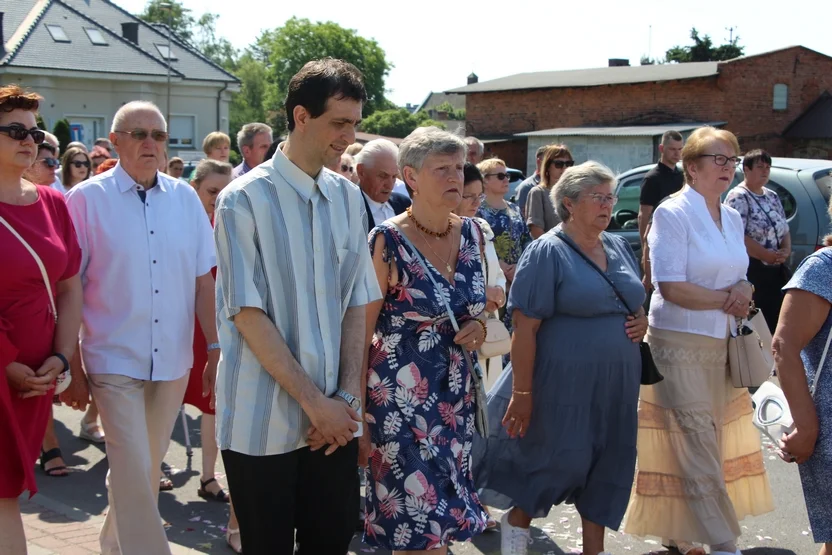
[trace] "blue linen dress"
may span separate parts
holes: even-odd
[[[487,517],[475,491],[471,469],[472,440],[475,434],[475,407],[471,376],[461,349],[453,340],[455,334],[444,304],[420,263],[396,228],[384,222],[370,233],[369,242],[372,251],[379,234],[385,237],[385,259],[397,273],[396,285],[387,289],[369,353],[366,414],[372,443],[366,501],[364,543],[392,550],[427,550],[447,545],[451,541],[464,541],[485,530]],[[486,305],[485,284],[480,247],[481,233],[467,217],[463,222],[456,274],[452,284],[426,261],[460,325],[482,313]]]
[[[827,356],[814,398],[819,422],[819,434],[813,455],[799,467],[806,505],[815,543],[832,543],[832,351]],[[811,255],[804,260],[783,290],[798,289],[810,292],[832,303],[832,248],[826,248]],[[812,384],[817,371],[825,344],[829,334],[832,330],[832,310],[822,328],[801,353],[808,384]]]
[[[628,505],[636,462],[637,410],[642,362],[638,345],[626,337],[625,324],[628,312],[603,277],[556,235],[560,225],[530,244],[520,260],[509,298],[509,311],[519,310],[528,317],[542,320],[537,336],[533,383],[533,410],[529,430],[524,438],[511,439],[501,424],[511,397],[513,371],[509,365],[488,394],[489,438],[474,441],[474,477],[483,503],[502,509],[518,506],[533,517],[544,517],[557,503],[574,503],[583,517],[612,529],[618,528]],[[645,297],[636,259],[627,241],[620,237],[605,233],[601,234],[608,261],[607,274],[632,307],[641,307]]]

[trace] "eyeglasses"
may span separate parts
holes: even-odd
[[[59,163],[57,159],[53,158],[42,158],[44,159],[40,159],[36,160],[36,163],[42,163],[51,169],[58,167]]]
[[[340,169],[341,167],[341,171],[346,172],[353,172],[353,167],[346,164],[341,164]]]
[[[485,201],[486,195],[484,194],[477,195],[463,195],[463,200],[476,204],[480,204]]]
[[[157,130],[148,131],[143,129],[135,129],[131,131],[114,131],[117,133],[128,134],[132,138],[138,141],[142,141],[146,140],[148,136],[151,136],[154,141],[159,142],[163,142],[168,141],[169,133],[165,131]]]
[[[90,163],[87,161],[72,161],[71,163],[74,167],[79,169],[83,167],[88,168],[90,167]]]
[[[497,173],[488,173],[483,176],[486,177],[495,176],[500,180],[507,180],[510,178],[510,174],[501,172]]]
[[[588,195],[588,196],[595,204],[599,205],[603,205],[608,204],[612,206],[616,204],[618,200],[618,197],[614,195],[605,195],[596,193]]]
[[[716,165],[721,166],[726,166],[730,161],[733,166],[736,167],[741,163],[741,159],[735,156],[733,157],[728,157],[724,155],[718,154],[701,154],[700,157],[712,157]]]
[[[574,166],[575,162],[571,160],[566,161],[562,160],[555,160],[550,162],[550,165],[553,165],[558,169],[568,168]]]
[[[41,144],[45,139],[45,132],[36,127],[28,129],[20,125],[12,125],[10,126],[4,126],[0,127],[0,132],[5,134],[14,140],[21,141],[25,140],[28,135],[31,135],[35,144]]]

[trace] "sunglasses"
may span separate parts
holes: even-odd
[[[554,165],[557,169],[569,168],[574,166],[575,162],[571,160],[566,161],[560,160],[556,160],[551,162],[550,161],[550,165]]]
[[[486,173],[484,177],[496,176],[499,180],[506,180],[510,179],[510,174],[501,172],[497,173]]]
[[[45,139],[45,132],[36,127],[35,128],[27,129],[20,125],[13,125],[9,126],[4,126],[0,127],[0,132],[5,134],[14,140],[22,141],[26,139],[27,136],[31,135],[35,144],[41,144]]]
[[[155,142],[163,142],[168,141],[169,133],[165,131],[157,130],[148,131],[143,129],[135,129],[131,131],[115,131],[116,133],[127,134],[133,139],[139,141],[145,141],[149,135]]]
[[[35,161],[38,163],[42,163],[51,169],[58,167],[59,163],[57,159],[53,158],[45,158]]]
[[[345,164],[341,164],[340,169],[341,167],[341,171],[345,172],[350,171],[348,172],[353,172],[353,167]]]
[[[72,161],[71,163],[74,167],[79,169],[83,167],[88,168],[90,167],[90,163],[87,161]]]

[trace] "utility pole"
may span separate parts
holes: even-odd
[[[167,80],[166,123],[169,129],[171,114],[171,69],[172,47],[172,40],[171,36],[172,30],[172,3],[168,2],[160,3],[160,8],[166,8],[168,12],[168,18],[167,29],[168,33],[167,52]]]
[[[729,44],[733,44],[733,37],[734,31],[739,27],[737,26],[733,26],[725,29],[729,31]]]

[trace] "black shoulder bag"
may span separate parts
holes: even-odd
[[[641,385],[654,385],[664,379],[655,364],[649,345],[642,340],[639,345],[642,363],[641,376]],[[632,311],[624,297],[603,270],[593,261],[566,237],[562,232],[558,231],[556,235],[579,255],[596,271],[602,276],[631,315],[636,317],[636,313]]]

